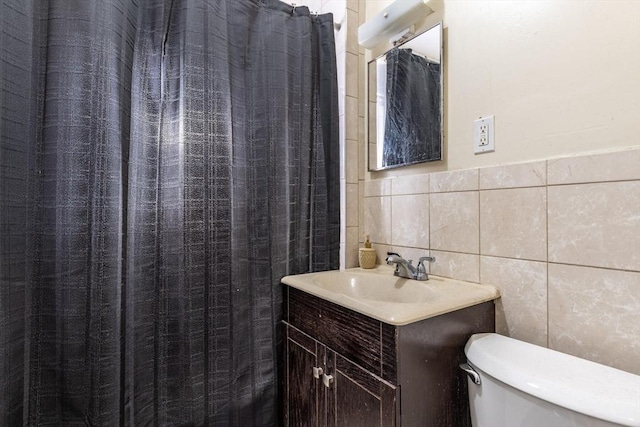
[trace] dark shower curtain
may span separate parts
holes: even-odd
[[[273,0],[0,0],[0,82],[0,387],[0,425],[172,425],[269,426],[278,424],[278,326],[281,308],[280,279],[283,275],[338,268],[339,228],[339,194],[336,67],[331,15],[312,16],[306,7],[294,8]]]

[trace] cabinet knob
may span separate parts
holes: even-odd
[[[325,387],[329,388],[331,383],[333,382],[333,377],[334,376],[330,375],[323,374],[323,383]]]
[[[323,375],[324,370],[320,367],[313,367],[313,376],[314,378],[319,379],[321,375]]]

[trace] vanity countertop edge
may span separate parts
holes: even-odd
[[[328,290],[313,284],[315,278],[324,273],[337,274],[337,269],[327,272],[319,272],[285,276],[280,280],[283,284],[289,286],[364,315],[394,326],[403,326],[500,298],[499,290],[491,285],[462,281],[433,275],[429,275],[429,280],[423,282],[411,281],[424,286],[426,292],[437,293],[436,297],[426,302],[414,303],[403,303],[366,299],[355,298],[344,294]],[[393,269],[385,266],[379,266],[374,269],[367,269],[355,268],[338,271],[346,275],[373,274],[380,277],[388,276],[391,283],[398,280],[393,274]]]

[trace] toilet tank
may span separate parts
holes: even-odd
[[[640,376],[497,334],[474,334],[466,344],[465,351],[470,366],[479,374],[481,383],[477,385],[470,378],[468,382],[471,414],[474,427],[512,427],[627,426],[640,427]]]

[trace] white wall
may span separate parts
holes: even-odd
[[[442,20],[444,24],[445,62],[445,161],[372,174],[375,178],[380,177],[496,165],[636,146],[640,146],[640,1],[634,0],[566,0],[538,1],[432,0],[431,5],[437,11],[420,23],[423,28]],[[495,153],[474,155],[472,148],[472,123],[477,117],[495,115]],[[366,0],[366,17],[370,18],[393,1],[389,0]],[[373,51],[367,51],[367,61],[390,46],[383,46]]]

